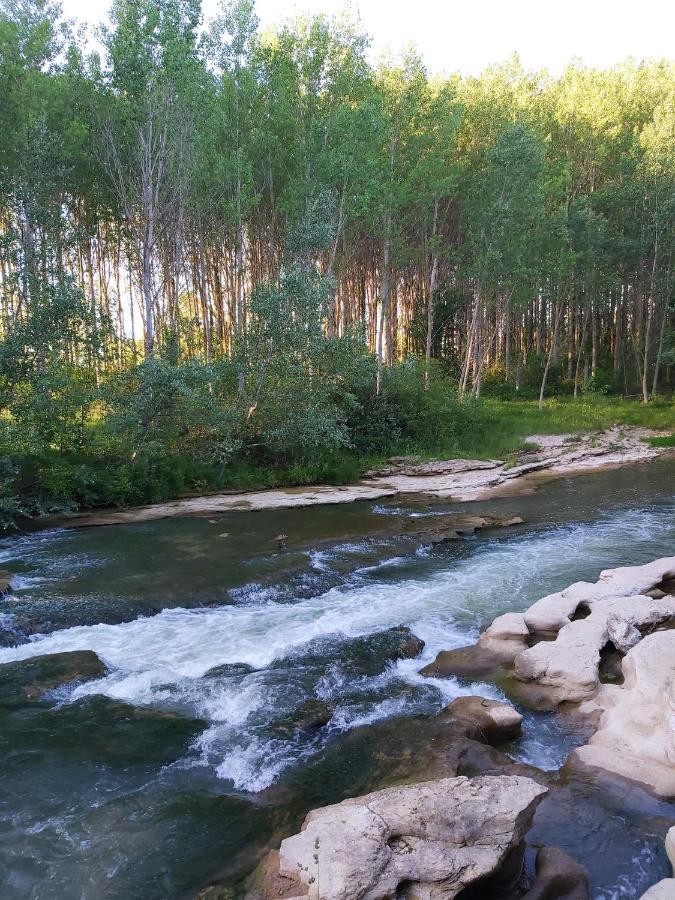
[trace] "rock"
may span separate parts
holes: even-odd
[[[647,627],[675,619],[675,598],[654,599],[640,595],[625,597],[616,597],[594,600],[591,607],[591,614],[585,618],[570,622],[561,629],[554,641],[543,641],[519,654],[514,661],[514,673],[517,679],[526,682],[534,682],[549,695],[553,706],[565,701],[582,702],[594,696],[599,687],[600,651],[610,639],[609,622],[611,617],[614,632],[629,641],[634,633],[640,634],[635,626]]]
[[[61,685],[88,681],[102,677],[107,674],[107,669],[94,652],[84,650],[45,655],[21,661],[0,665],[0,705],[6,708],[18,708],[27,704],[40,701],[43,696]]]
[[[290,900],[307,900],[308,896],[305,886],[301,882],[296,872],[289,875],[281,874],[279,866],[279,850],[272,850],[266,855],[249,880],[247,892],[245,896],[246,900]]]
[[[496,653],[505,658],[512,658],[526,648],[529,635],[529,630],[521,613],[505,613],[496,618],[488,628],[480,635],[478,643],[482,648]]]
[[[410,629],[404,626],[389,630],[394,638],[398,637],[398,644],[391,649],[390,659],[394,660],[399,659],[412,659],[418,657],[422,652],[426,643],[410,631]]]
[[[305,819],[301,832],[284,840],[279,849],[277,870],[269,857],[248,893],[249,900],[270,900],[279,896],[277,886],[285,892],[281,896],[325,900],[394,900],[403,887],[408,898],[454,898],[465,888],[499,871],[520,845],[535,808],[547,789],[522,776],[487,776],[471,779],[460,777],[390,788],[312,811]]]
[[[675,877],[662,880],[650,888],[641,896],[640,900],[674,900],[675,896]]]
[[[675,873],[675,826],[672,826],[666,834],[665,842],[665,850],[672,868]]]
[[[660,599],[641,593],[659,584],[668,584],[675,567],[675,556],[656,560],[644,566],[626,567],[603,571],[595,584],[579,582],[560,592],[541,598],[523,613],[508,613],[498,617],[481,635],[475,645],[439,653],[435,661],[420,671],[425,677],[443,677],[488,678],[496,681],[518,701],[543,709],[551,709],[566,701],[580,703],[594,696],[600,685],[601,652],[609,643],[624,652],[640,640],[641,631],[675,619],[675,596],[667,595]]]
[[[366,676],[371,677],[381,674],[394,662],[401,659],[415,658],[424,648],[424,642],[410,631],[409,627],[401,625],[359,637],[346,639],[340,643],[338,659],[341,669],[349,672],[352,677]],[[293,667],[300,665],[326,667],[326,640],[322,637],[303,646],[293,653],[275,660],[272,664],[273,669]]]
[[[444,517],[441,523],[437,521],[433,529],[426,529],[409,533],[422,541],[424,545],[433,545],[458,540],[465,535],[470,535],[483,528],[508,527],[518,524],[525,522],[520,516],[509,517],[485,516],[455,516],[453,517]]]
[[[239,677],[246,676],[256,671],[254,667],[246,663],[224,663],[210,669],[204,674],[203,678],[232,677]]]
[[[318,699],[310,698],[301,703],[289,718],[280,727],[285,730],[313,731],[324,726],[330,722],[334,711],[332,706]]]
[[[533,885],[521,900],[588,900],[589,894],[589,887],[588,878],[585,868],[574,860],[560,848],[552,847],[541,847],[537,853],[536,860],[536,879]]]
[[[675,715],[675,630],[653,632],[628,652],[623,661],[624,685],[603,685],[594,701],[579,708],[581,712],[601,711],[597,731],[584,746],[577,748],[570,757],[570,762],[604,769],[645,785],[661,796],[675,798],[675,732],[672,725]]]
[[[618,650],[625,653],[639,642],[642,636],[639,630],[629,622],[620,618],[615,613],[611,613],[607,620],[607,627],[608,639],[614,646]]]
[[[495,679],[501,671],[501,667],[506,663],[510,663],[512,659],[502,659],[493,652],[482,648],[477,644],[446,651],[441,651],[434,661],[420,670],[420,674],[426,677],[442,678],[457,677],[472,679]]]
[[[442,715],[450,718],[462,727],[468,737],[490,743],[498,741],[507,740],[517,737],[520,733],[523,716],[509,704],[476,696],[463,696],[454,700],[443,710]]]
[[[534,634],[555,633],[569,623],[579,606],[591,607],[597,601],[615,597],[642,595],[647,591],[657,586],[665,579],[675,576],[675,557],[665,557],[642,566],[624,567],[602,571],[597,583],[578,582],[559,592],[544,597],[531,606],[523,616],[530,632]]]
[[[441,651],[434,661],[421,670],[420,674],[426,677],[442,677],[495,678],[505,665],[511,665],[515,657],[526,648],[529,633],[521,613],[507,613],[498,617],[480,637],[476,644],[447,651]]]
[[[0,596],[10,593],[12,589],[11,584],[11,573],[5,570],[0,570]]]
[[[194,900],[236,900],[236,894],[234,889],[224,886],[216,885],[212,885],[199,891]]]

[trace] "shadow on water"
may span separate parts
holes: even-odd
[[[0,897],[187,898],[213,880],[237,882],[264,850],[298,827],[307,809],[397,781],[446,774],[456,765],[455,746],[436,714],[454,697],[469,692],[499,697],[495,686],[422,678],[416,673],[439,650],[468,643],[493,617],[581,579],[595,579],[603,567],[640,563],[674,551],[675,525],[672,490],[675,461],[661,460],[652,465],[552,482],[532,496],[461,505],[419,498],[396,498],[389,502],[222,516],[19,536],[1,541],[2,565],[15,573],[16,595],[0,601],[0,625],[12,645],[0,651]],[[527,713],[523,739],[505,748],[514,758],[550,771],[551,791],[537,812],[528,843],[560,845],[589,868],[595,898],[633,897],[667,873],[662,838],[675,816],[674,808],[624,784],[554,774],[571,749],[586,738],[552,714]],[[421,523],[451,511],[523,515],[526,525],[421,552],[400,536],[402,520]],[[294,727],[308,697],[333,718],[323,727]],[[400,650],[401,623],[427,642],[421,658],[409,659]],[[274,539],[279,532],[289,535],[286,551],[278,552]]]

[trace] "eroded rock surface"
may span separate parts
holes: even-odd
[[[611,638],[610,627],[615,638],[619,637],[617,649],[622,650],[635,633],[639,642],[641,635],[637,628],[647,628],[675,618],[675,597],[668,597],[658,600],[641,595],[626,597],[616,597],[586,602],[591,608],[591,614],[585,618],[570,622],[561,629],[555,641],[543,641],[519,654],[514,661],[514,674],[520,681],[536,682],[539,688],[545,688],[553,704],[564,702],[581,702],[594,696],[599,688],[600,651]]]
[[[675,797],[675,644],[675,631],[669,630],[654,633],[646,637],[626,654],[622,666],[625,682],[621,685],[603,685],[596,698],[580,708],[582,712],[600,711],[597,730],[587,744],[575,750],[570,761],[604,769],[646,785],[661,796]]]
[[[435,661],[422,670],[423,675],[433,677],[489,677],[499,681],[504,688],[520,700],[542,708],[553,708],[564,702],[581,703],[595,697],[600,686],[601,651],[610,644],[623,653],[638,645],[643,634],[675,620],[675,595],[665,593],[675,575],[675,557],[666,557],[642,566],[625,567],[603,571],[596,583],[580,582],[539,600],[523,613],[508,613],[497,618],[474,645],[440,653]]]
[[[301,832],[283,841],[277,854],[270,855],[255,877],[248,895],[251,900],[269,900],[280,897],[301,897],[313,900],[386,900],[390,898],[427,898],[431,900],[451,900],[465,888],[498,871],[520,844],[535,808],[547,789],[523,776],[486,776],[470,779],[461,776],[382,790],[313,811],[307,816]]]
[[[445,518],[432,529],[426,529],[409,533],[420,540],[423,545],[434,545],[461,539],[463,536],[472,535],[478,530],[485,528],[510,527],[525,522],[520,516],[507,517],[491,516],[454,516]]]
[[[421,674],[428,677],[448,677],[453,676],[471,678],[494,678],[504,666],[510,666],[517,655],[526,648],[529,632],[521,613],[506,613],[496,619],[480,636],[476,644],[440,652],[434,661],[421,670]]]

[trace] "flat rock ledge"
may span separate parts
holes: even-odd
[[[71,527],[81,527],[120,524],[179,516],[202,516],[235,511],[249,511],[368,501],[404,494],[421,494],[463,502],[484,499],[509,493],[531,493],[536,480],[542,477],[557,477],[649,461],[668,450],[650,446],[644,439],[661,433],[645,429],[616,426],[605,430],[578,435],[535,435],[527,438],[528,443],[537,445],[537,450],[519,454],[515,466],[496,460],[450,459],[421,463],[412,458],[392,458],[387,466],[372,470],[356,485],[303,487],[235,493],[189,498],[141,507],[77,513],[63,521]]]
[[[508,613],[497,618],[472,646],[444,652],[421,672],[427,676],[494,677],[506,676],[505,688],[522,701],[543,708],[554,708],[564,702],[580,704],[595,697],[600,687],[601,652],[610,645],[623,654],[640,645],[644,634],[675,621],[675,557],[666,557],[641,566],[625,567],[603,571],[596,583],[580,582],[539,600],[523,613]]]
[[[267,856],[251,880],[247,900],[395,900],[450,900],[470,885],[482,884],[495,876],[518,877],[520,866],[513,866],[514,857],[522,853],[521,844],[536,807],[548,789],[528,778],[520,776],[485,776],[473,778],[455,777],[386,789],[309,812],[299,833],[282,841],[280,848]]]

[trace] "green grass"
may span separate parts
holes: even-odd
[[[666,448],[675,447],[675,432],[669,435],[649,438],[648,441],[652,446],[657,447]]]
[[[576,399],[548,399],[541,411],[537,400],[484,400],[481,405],[485,415],[479,418],[475,429],[470,429],[463,435],[459,455],[455,447],[454,455],[487,459],[509,459],[516,451],[532,449],[525,439],[534,434],[580,434],[585,431],[594,431],[614,425],[628,425],[667,431],[675,428],[675,405],[671,399],[659,399],[647,404],[615,397],[588,396]],[[671,438],[655,438],[656,446],[672,446]]]

